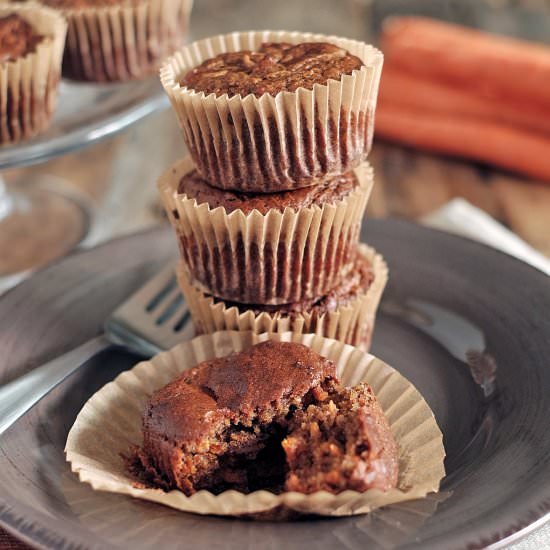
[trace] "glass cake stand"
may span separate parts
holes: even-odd
[[[79,83],[62,80],[56,111],[49,129],[35,138],[16,145],[0,148],[0,291],[13,285],[30,271],[68,252],[78,244],[88,232],[91,219],[91,210],[86,198],[60,180],[44,174],[21,182],[7,184],[3,176],[7,169],[46,162],[54,158],[77,150],[122,131],[146,116],[168,106],[168,102],[157,77],[153,76],[145,80],[125,83],[107,84]]]

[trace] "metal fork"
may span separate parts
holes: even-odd
[[[0,435],[6,431],[11,425],[66,378],[96,354],[114,345],[123,346],[127,349],[148,356],[155,354],[193,336],[194,332],[189,311],[179,290],[174,273],[174,269],[172,265],[163,270],[113,312],[104,325],[104,333],[94,338],[61,356],[35,369],[0,388]]]

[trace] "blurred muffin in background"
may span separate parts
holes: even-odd
[[[187,33],[189,16],[191,11],[193,0],[42,0],[45,5],[61,10],[66,17],[69,25],[63,67],[63,75],[73,79],[103,82],[108,81],[122,81],[141,78],[153,73],[157,70],[161,60],[169,55],[183,44]]]
[[[63,18],[55,11],[32,2],[21,4],[0,4],[0,144],[11,144],[33,136],[44,130],[50,122],[56,103],[67,25]]]

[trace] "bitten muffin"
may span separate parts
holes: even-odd
[[[203,488],[217,494],[230,488],[245,492],[263,488],[278,491],[287,486],[307,493],[317,486],[335,493],[349,488],[364,491],[373,486],[385,490],[397,485],[397,449],[389,428],[367,385],[353,390],[339,390],[334,364],[301,344],[267,341],[242,352],[201,363],[152,395],[143,414],[143,447],[137,450],[131,469],[149,483],[167,490],[179,489],[188,496]],[[320,443],[319,449],[307,448],[305,431],[309,429],[311,438]],[[327,430],[332,426],[334,436],[339,437],[338,452],[332,452],[333,441]],[[318,436],[308,426],[317,423]],[[322,456],[328,448],[330,460]]]
[[[382,54],[374,48],[361,42],[320,35],[279,32],[251,32],[226,35],[200,41],[181,50],[164,64],[161,70],[161,79],[178,117],[186,143],[201,176],[215,186],[226,189],[257,193],[278,192],[314,185],[321,179],[348,172],[365,160],[371,146],[376,100],[382,64]]]
[[[316,301],[306,300],[296,303],[273,306],[265,305],[246,305],[222,300],[216,297],[202,292],[191,283],[182,261],[178,266],[177,271],[178,281],[190,310],[197,333],[209,333],[221,330],[251,331],[258,334],[265,332],[277,332],[312,333],[331,338],[368,350],[371,342],[378,306],[388,278],[388,269],[382,257],[374,249],[360,244],[355,264],[353,269],[338,286]]]
[[[31,137],[46,129],[54,112],[61,69],[62,52],[66,34],[66,24],[62,17],[53,10],[29,2],[25,4],[0,5],[0,144],[10,144]]]
[[[152,74],[157,70],[162,59],[168,56],[184,43],[188,27],[188,22],[193,0],[42,0],[43,3],[62,11],[67,19],[69,26],[63,66],[63,75],[73,79],[103,82],[108,81],[122,81],[141,78]]]
[[[165,209],[178,237],[182,257],[192,283],[203,292],[230,301],[249,304],[285,304],[307,300],[317,300],[339,284],[342,279],[353,267],[362,218],[373,183],[372,169],[365,163],[352,172],[326,180],[313,187],[290,192],[254,195],[220,190],[207,183],[195,173],[191,159],[184,159],[171,167],[160,179],[158,183]]]

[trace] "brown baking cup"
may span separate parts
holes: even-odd
[[[278,31],[264,31],[227,34],[195,42],[179,51],[161,66],[161,80],[175,110],[186,142],[198,170],[205,179],[218,187],[249,192],[276,192],[312,185],[318,178],[344,173],[356,167],[365,160],[372,144],[375,108],[383,60],[382,52],[362,42],[326,35]],[[209,94],[194,91],[179,84],[181,77],[207,59],[221,53],[242,50],[257,50],[263,42],[329,42],[345,49],[362,60],[365,66],[338,80],[329,80],[326,85],[316,84],[312,90],[300,88],[294,92],[282,91],[275,96],[265,94],[258,98],[254,94],[233,96]]]
[[[197,333],[202,334],[225,330],[251,331],[257,334],[265,332],[278,332],[311,333],[330,338],[368,350],[370,346],[378,306],[388,279],[388,269],[383,257],[372,248],[361,243],[357,252],[369,261],[374,274],[374,279],[371,284],[350,301],[336,309],[318,313],[314,306],[307,311],[294,313],[282,312],[258,312],[253,309],[244,310],[234,305],[228,305],[197,289],[190,281],[182,261],[177,266],[178,282],[187,302]]]
[[[25,19],[37,33],[46,37],[36,45],[36,50],[12,61],[5,61],[0,66],[0,144],[12,144],[31,137],[46,129],[52,117],[57,99],[63,51],[67,29],[67,25],[62,16],[56,11],[31,2],[24,4],[0,4],[0,17],[15,13]]]
[[[162,60],[171,54],[184,43],[187,33],[189,16],[192,8],[193,0],[144,0],[135,3],[121,1],[118,5],[95,7],[67,8],[62,10],[69,24],[63,67],[63,74],[69,78],[92,81],[122,81],[139,78],[152,74],[157,70]]]
[[[197,337],[134,367],[103,387],[84,405],[68,435],[65,451],[73,472],[96,490],[115,492],[163,504],[187,512],[230,516],[249,515],[269,516],[268,512],[286,510],[306,514],[337,516],[362,514],[379,507],[420,498],[439,489],[440,482],[445,474],[443,460],[445,455],[441,432],[428,405],[413,385],[394,369],[366,352],[334,340],[310,334],[302,335],[289,333],[256,335],[250,332],[223,331]],[[142,445],[142,414],[149,396],[175,378],[183,371],[202,361],[240,351],[267,339],[302,343],[335,362],[338,375],[345,387],[367,382],[372,388],[389,422],[392,433],[398,445],[399,474],[397,487],[384,492],[374,488],[362,493],[350,490],[335,494],[322,491],[307,495],[295,492],[276,494],[263,490],[245,494],[232,490],[216,495],[204,490],[188,497],[178,490],[168,491],[144,488],[127,470],[123,457],[131,448]]]
[[[373,170],[367,162],[354,169],[360,185],[346,197],[333,203],[297,209],[287,208],[282,212],[273,208],[263,215],[256,209],[247,214],[240,210],[229,212],[222,206],[211,209],[207,203],[200,203],[184,194],[178,194],[178,185],[183,175],[194,168],[190,157],[173,164],[160,178],[158,184],[163,204],[178,236],[181,254],[193,284],[206,293],[234,302],[254,304],[281,304],[319,298],[335,287],[353,266],[362,219],[373,183]]]

